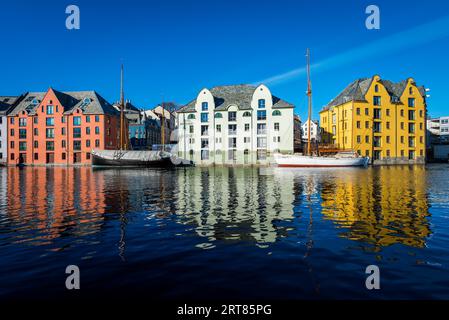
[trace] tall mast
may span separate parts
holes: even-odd
[[[308,123],[307,127],[308,129],[307,154],[311,156],[311,123],[312,103],[312,89],[310,75],[310,51],[311,50],[307,49],[307,55],[306,53],[307,61],[307,80],[308,86],[307,90],[308,102]]]
[[[161,150],[164,151],[165,151],[165,111],[163,97],[162,95],[161,109],[162,107],[161,120]]]
[[[121,68],[121,79],[120,100],[120,150],[124,150],[125,148],[125,138],[124,129],[125,121],[124,110],[125,106],[124,97],[124,68],[122,63]]]

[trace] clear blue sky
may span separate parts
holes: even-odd
[[[44,91],[50,86],[62,91],[79,90],[96,90],[112,103],[119,98],[119,76],[121,60],[125,63],[126,97],[140,107],[149,108],[164,99],[184,104],[195,98],[201,88],[227,84],[256,83],[270,78],[268,85],[274,94],[297,105],[297,112],[303,119],[306,115],[306,82],[304,73],[300,71],[282,75],[305,65],[304,54],[307,47],[311,47],[313,63],[318,64],[312,68],[315,114],[350,82],[359,77],[370,77],[376,73],[395,82],[413,76],[419,84],[430,88],[429,111],[431,116],[449,115],[449,106],[447,102],[449,65],[449,1],[433,0],[359,1],[355,0],[327,1],[244,0],[139,1],[135,0],[117,1],[22,1],[0,2],[0,60],[2,73],[0,95],[15,95],[27,91]],[[365,29],[365,8],[370,4],[379,5],[381,12],[381,30],[373,31]],[[68,31],[65,27],[65,7],[70,4],[78,5],[81,12],[81,29]]]

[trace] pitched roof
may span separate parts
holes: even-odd
[[[335,98],[326,106],[323,109],[323,111],[336,106],[352,101],[357,101],[366,102],[365,96],[369,89],[374,78],[362,78],[356,80],[350,84]],[[384,85],[392,100],[393,101],[399,101],[404,91],[407,86],[408,80],[404,80],[397,83],[395,83],[389,80],[384,80],[382,79],[378,81]],[[417,87],[421,95],[425,97],[425,90],[424,86]]]
[[[230,105],[237,105],[240,110],[251,110],[251,103],[254,92],[256,90],[256,86],[246,85],[231,85],[227,86],[219,86],[215,87],[210,90],[211,93],[214,98],[215,106],[215,111],[226,111]],[[292,108],[293,105],[273,95],[273,108]],[[195,111],[196,98],[178,111],[178,112],[182,113],[191,112]]]
[[[6,115],[8,112],[19,99],[21,97],[17,96],[0,96],[0,115]]]
[[[57,98],[64,108],[64,113],[69,114],[78,108],[82,109],[84,114],[108,114],[117,115],[118,111],[109,103],[95,91],[84,91],[64,92],[60,92],[56,90],[53,90]],[[35,114],[37,108],[40,104],[47,92],[30,92],[25,94],[24,98],[13,109],[10,114],[14,116],[25,110],[31,115]]]

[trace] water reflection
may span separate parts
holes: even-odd
[[[9,168],[0,170],[0,213],[1,243],[26,243],[37,245],[53,243],[62,236],[76,239],[101,232],[109,220],[118,223],[117,245],[120,257],[125,260],[127,232],[131,216],[143,216],[150,221],[154,221],[168,234],[172,234],[170,222],[184,227],[183,235],[192,231],[199,240],[197,246],[206,249],[214,248],[220,241],[253,243],[263,248],[286,238],[305,242],[307,247],[311,247],[314,239],[330,225],[337,230],[340,237],[372,245],[378,249],[398,243],[414,247],[424,247],[431,232],[428,220],[427,177],[425,167],[392,167],[349,170],[295,170],[256,168],[197,168],[173,171],[135,170],[95,170],[91,168]]]

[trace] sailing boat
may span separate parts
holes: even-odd
[[[193,165],[193,162],[180,158],[175,155],[168,152],[163,151],[128,150],[129,143],[128,134],[128,130],[126,125],[125,112],[125,106],[123,84],[123,64],[121,67],[121,87],[120,110],[120,129],[119,150],[92,150],[92,164],[96,166],[129,166],[152,167],[158,167],[189,166]],[[162,117],[161,122],[165,120]]]
[[[307,151],[306,155],[302,155],[296,154],[292,155],[274,154],[274,159],[279,167],[358,167],[368,166],[369,161],[369,157],[361,157],[355,152],[341,152],[331,157],[325,157],[312,154],[311,145],[311,126],[307,125],[308,133]],[[307,48],[307,76],[308,86],[307,90],[308,102],[308,123],[311,124],[312,102],[312,89],[310,75],[310,50]]]

